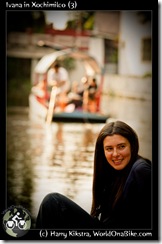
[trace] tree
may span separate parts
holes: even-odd
[[[69,20],[67,23],[67,29],[73,29],[77,30],[75,29],[86,30],[92,30],[94,25],[94,11],[76,11],[73,16],[73,20]]]
[[[7,33],[14,31],[19,32],[24,32],[28,30],[30,30],[33,32],[44,32],[45,24],[45,17],[43,11],[8,11],[7,14]]]

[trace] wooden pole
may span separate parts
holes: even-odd
[[[46,122],[47,124],[51,124],[53,115],[53,112],[55,104],[57,92],[57,86],[53,86],[51,92],[50,98],[49,105],[47,113]]]

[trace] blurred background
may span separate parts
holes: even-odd
[[[74,47],[93,56],[103,69],[104,79],[101,101],[102,112],[111,114],[112,119],[119,119],[124,121],[134,128],[139,136],[140,146],[140,154],[152,160],[152,59],[151,52],[152,40],[151,31],[152,20],[151,11],[44,11],[8,11],[6,15],[7,23],[6,29],[7,51],[7,68],[6,79],[7,101],[7,126],[6,135],[7,141],[6,145],[7,163],[7,207],[14,205],[21,205],[29,210],[32,216],[34,224],[40,203],[45,195],[50,192],[59,192],[66,195],[83,207],[86,211],[90,212],[93,168],[93,156],[96,137],[104,124],[74,123],[58,123],[54,122],[49,126],[39,121],[31,121],[29,117],[29,96],[33,82],[33,70],[38,61],[46,54],[62,48]],[[68,62],[64,66],[69,70],[69,74],[72,78],[75,66]],[[40,46],[40,41],[45,44]]]

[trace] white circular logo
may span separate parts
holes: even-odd
[[[20,237],[25,235],[30,230],[31,224],[31,218],[28,211],[22,207],[20,206],[12,206],[6,210],[4,215],[3,218],[3,226],[6,233],[11,236],[16,237]]]

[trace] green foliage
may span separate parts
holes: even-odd
[[[7,60],[7,79],[6,83],[7,97],[7,106],[28,106],[28,98],[30,91],[31,87],[30,74],[30,63],[31,61],[27,59],[9,58]]]
[[[32,32],[43,33],[46,24],[45,21],[45,16],[43,11],[8,11],[7,14],[7,31],[8,33],[13,31],[24,32],[28,31]]]
[[[20,80],[16,79],[11,79],[7,85],[7,106],[28,106],[28,99],[31,88],[31,84],[29,79]]]
[[[94,15],[93,15],[89,16],[89,17],[85,22],[83,26],[83,28],[89,30],[93,30],[94,22]]]
[[[67,57],[62,60],[60,59],[59,61],[60,65],[69,71],[75,69],[75,65],[76,65],[75,59],[70,57]]]
[[[75,29],[80,28],[82,30],[92,30],[94,25],[94,11],[76,11],[73,16],[73,20],[69,20],[67,23],[67,29]]]

